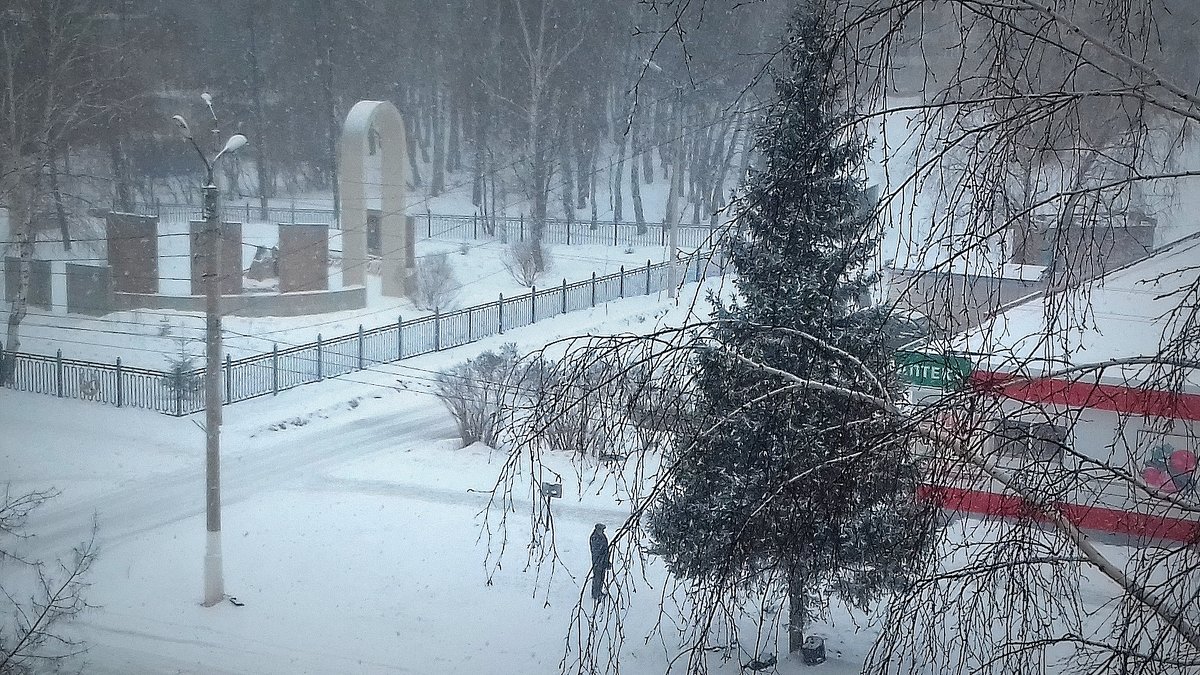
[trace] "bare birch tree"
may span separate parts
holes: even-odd
[[[0,200],[8,209],[9,236],[19,261],[16,287],[7,290],[12,299],[8,314],[4,357],[0,364],[0,383],[10,381],[15,363],[13,354],[20,350],[20,326],[27,313],[31,262],[34,257],[38,216],[47,197],[54,193],[48,177],[53,176],[55,152],[71,137],[104,120],[105,96],[115,77],[106,70],[106,52],[94,37],[98,3],[85,0],[16,0],[0,10]]]
[[[1187,2],[1096,0],[832,0],[824,5],[837,19],[845,50],[834,66],[851,86],[844,106],[878,134],[884,183],[880,212],[901,235],[900,254],[919,262],[933,279],[953,279],[955,274],[1000,273],[1018,249],[1036,249],[1021,264],[1043,266],[1041,294],[1026,307],[1037,318],[1022,352],[1003,347],[1014,328],[993,321],[956,335],[1001,310],[1003,299],[995,290],[969,297],[947,280],[941,296],[901,285],[877,311],[918,310],[924,323],[952,328],[913,345],[932,352],[972,351],[981,368],[1002,373],[912,404],[865,387],[808,379],[739,354],[779,385],[763,399],[780,400],[793,389],[817,391],[871,404],[921,450],[924,483],[986,490],[1007,506],[945,525],[938,550],[917,580],[891,597],[865,670],[874,673],[1200,673],[1200,604],[1195,537],[1173,540],[1151,530],[1117,543],[1084,529],[1079,515],[1105,506],[1136,515],[1172,514],[1193,525],[1200,515],[1190,397],[1197,394],[1200,283],[1194,242],[1171,243],[1197,229],[1189,217],[1200,176],[1193,145],[1200,116],[1199,79],[1191,63],[1197,9]],[[587,387],[587,395],[561,386],[520,415],[526,421],[496,492],[496,505],[511,508],[510,495],[536,478],[538,439],[553,418],[540,413],[578,405],[604,412],[604,437],[614,443],[650,428],[661,434],[705,434],[729,421],[690,416],[691,358],[710,344],[715,318],[697,318],[688,326],[639,337],[580,338],[555,365],[557,379]],[[658,492],[670,489],[674,466],[630,440],[631,459],[620,479],[633,509],[612,542],[623,569],[611,612],[577,611],[567,642],[564,670],[579,673],[620,667],[627,604],[653,566],[643,519]],[[678,645],[678,655],[739,655],[735,639],[748,625],[780,626],[769,595],[741,603],[721,587],[688,588],[671,578],[655,589],[663,611],[654,638]],[[1101,276],[1152,254],[1170,267],[1129,282],[1151,286],[1145,341],[1132,353],[1072,359],[1096,333]],[[1102,391],[1109,381],[1130,396],[1163,404],[1150,413],[1113,409],[1111,430],[1083,405],[1052,405],[1020,391],[1047,385]],[[1133,465],[1141,428],[1149,435],[1176,434],[1192,447]],[[551,514],[535,499],[533,556],[554,561]],[[630,364],[653,371],[657,392],[637,388]],[[652,423],[628,402],[652,394]],[[1146,224],[1157,225],[1156,241],[1139,239]],[[505,515],[489,523],[489,532],[502,537]],[[1094,449],[1076,439],[1110,434]],[[623,383],[625,396],[611,394],[612,383]],[[602,390],[608,405],[593,403]]]

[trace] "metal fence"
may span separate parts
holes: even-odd
[[[12,376],[4,386],[12,389],[66,398],[94,401],[122,407],[144,408],[174,415],[183,415],[203,408],[203,370],[168,372],[124,366],[119,358],[113,363],[109,364],[63,358],[61,350],[54,356],[19,353],[15,355]]]
[[[328,209],[285,207],[271,207],[267,209],[265,215],[259,207],[247,203],[246,205],[221,205],[222,219],[228,222],[266,222],[290,224],[323,224],[337,228],[337,222],[334,211]],[[201,205],[177,204],[153,204],[137,206],[132,211],[141,215],[155,215],[163,222],[189,222],[202,220],[202,209]]]
[[[569,312],[594,307],[615,299],[658,293],[667,289],[667,263],[649,264],[582,281],[532,289],[527,293],[454,311],[408,320],[398,317],[394,324],[327,339],[318,336],[317,341],[234,360],[227,355],[223,364],[223,403],[231,404],[391,362],[459,346]],[[124,367],[119,358],[111,364],[65,359],[60,352],[54,357],[17,352],[13,376],[4,386],[17,390],[100,402],[121,407],[145,408],[179,417],[205,409],[205,373],[203,369],[166,371]],[[724,273],[710,253],[693,255],[680,263],[681,280],[696,281]]]
[[[664,223],[644,223],[568,220],[548,217],[544,224],[542,241],[551,245],[666,246],[668,229]],[[478,215],[444,215],[425,213],[414,215],[417,236],[429,239],[497,239],[501,241],[524,241],[532,235],[533,221],[526,217],[485,217]],[[223,205],[221,218],[230,222],[268,222],[286,224],[323,224],[338,229],[338,222],[334,210],[313,208],[273,207],[267,209],[266,218],[257,205]],[[188,222],[201,220],[201,207],[184,204],[157,204],[138,207],[136,212],[156,216],[167,222]],[[711,248],[715,243],[714,229],[708,225],[680,224],[678,228],[678,244],[682,249],[695,250]]]
[[[665,223],[638,223],[603,221],[596,222],[547,218],[544,224],[542,242],[551,245],[601,245],[633,247],[638,246],[663,246],[667,244],[669,230]],[[494,239],[502,241],[524,241],[532,236],[534,222],[524,216],[512,217],[483,217],[479,215],[440,215],[427,213],[416,216],[417,234],[427,239]],[[707,225],[691,225],[679,224],[677,238],[679,247],[688,250],[699,250],[713,248],[720,233]]]

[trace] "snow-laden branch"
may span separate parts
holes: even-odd
[[[881,397],[853,390],[845,387],[834,385],[819,381],[801,378],[785,371],[758,362],[737,353],[731,355],[737,360],[745,364],[788,380],[800,388],[820,391],[839,395],[854,400],[870,403],[889,413],[900,416],[901,412],[893,403]]]
[[[1055,527],[1075,545],[1091,565],[1117,584],[1141,605],[1155,614],[1196,649],[1200,652],[1200,629],[1189,620],[1181,607],[1134,580],[1099,551],[1088,538],[1059,508],[1040,499],[1034,492],[997,465],[994,461],[975,452],[962,439],[945,432],[923,427],[919,432],[929,440],[950,450],[957,456],[980,469],[998,483],[1030,504],[1036,505]],[[739,354],[733,354],[741,362],[789,381],[799,387],[843,396],[852,400],[871,403],[890,414],[902,417],[903,413],[891,402],[882,398],[843,387],[801,378],[789,372],[760,363]]]
[[[854,365],[876,388],[880,396],[887,397],[887,390],[872,371],[858,358],[846,351],[814,336],[810,333],[793,328],[746,322],[736,322],[724,319],[714,319],[713,322],[738,323],[773,332],[779,332],[794,335],[824,350],[829,352]]]

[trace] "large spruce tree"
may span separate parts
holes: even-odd
[[[872,287],[880,229],[866,202],[862,171],[866,141],[852,132],[831,73],[837,47],[816,9],[803,9],[792,16],[774,78],[777,97],[756,137],[762,167],[751,175],[740,213],[743,235],[728,246],[736,274],[736,298],[726,304],[716,300],[706,348],[696,358],[694,432],[676,437],[669,487],[651,511],[649,529],[673,573],[690,581],[696,609],[714,613],[733,596],[786,593],[789,600],[789,651],[799,650],[806,626],[832,592],[859,606],[906,582],[924,558],[932,518],[916,499],[917,475],[915,461],[898,422],[875,403],[848,395],[842,389],[891,400],[896,394],[893,361],[884,332],[884,312],[863,305]],[[797,380],[834,386],[818,387]]]

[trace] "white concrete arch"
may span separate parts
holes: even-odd
[[[372,127],[383,141],[380,151],[381,179],[381,211],[380,234],[382,258],[382,291],[384,295],[396,297],[404,295],[408,276],[414,264],[413,236],[404,213],[407,179],[406,134],[403,119],[394,105],[385,101],[360,101],[353,106],[344,121],[339,152],[339,219],[343,241],[343,283],[347,285],[364,285],[368,259],[367,244],[367,206],[365,194],[365,171]]]

